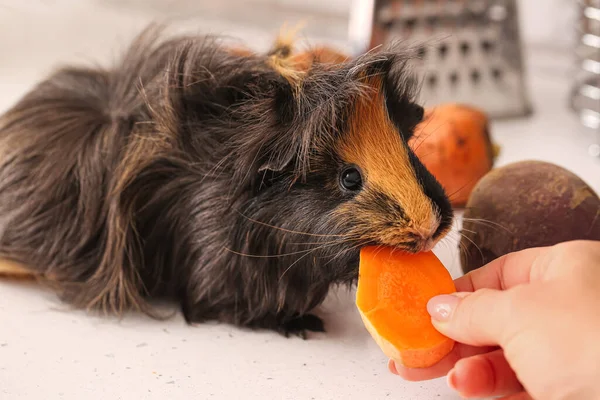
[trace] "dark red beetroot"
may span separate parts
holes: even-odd
[[[574,174],[554,164],[537,161],[525,161],[515,163],[493,170],[484,176],[475,187],[467,203],[464,215],[461,260],[462,269],[466,273],[508,253],[532,247],[547,246],[576,239],[600,240],[600,198],[587,184]]]

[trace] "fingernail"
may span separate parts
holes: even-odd
[[[457,392],[458,395],[463,399],[473,398],[465,395],[460,391],[460,387],[465,385],[465,377],[463,372],[462,376],[457,370],[456,365],[447,375],[447,385],[452,389]]]
[[[459,301],[458,297],[451,295],[442,295],[431,298],[427,305],[427,310],[433,319],[442,322],[448,321],[452,314]]]
[[[391,373],[395,375],[399,375],[394,361],[390,359],[388,362],[388,368]]]
[[[453,369],[448,373],[447,378],[447,383],[450,388],[454,390],[457,390],[457,381],[455,369]]]

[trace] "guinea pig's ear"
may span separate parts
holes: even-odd
[[[258,168],[259,173],[265,172],[269,172],[276,173],[281,172],[287,167],[292,164],[295,154],[295,152],[291,149],[287,150],[280,154],[274,155],[269,157],[260,164]]]
[[[409,141],[413,137],[415,129],[423,120],[424,116],[424,108],[418,104],[412,103],[400,104],[393,99],[388,97],[386,100],[389,117],[396,127],[405,141]]]
[[[297,101],[294,95],[294,89],[289,83],[285,81],[274,83],[275,87],[275,93],[273,101],[277,123],[270,135],[266,137],[268,141],[258,154],[259,160],[258,172],[270,171],[275,173],[282,171],[291,165],[297,155],[301,139],[293,133],[291,129],[297,110],[296,106]]]
[[[405,140],[409,140],[413,133],[416,126],[423,120],[424,110],[416,101],[419,89],[419,83],[413,69],[413,62],[418,56],[418,50],[406,46],[400,40],[389,44],[381,50],[369,52],[359,57],[351,64],[348,72],[354,80],[361,81],[369,85],[377,84],[376,90],[381,90],[385,100],[388,117]]]
[[[273,102],[278,125],[284,126],[288,126],[292,124],[298,112],[298,103],[296,90],[291,83],[285,80],[274,82],[274,95]]]
[[[388,115],[402,136],[404,140],[408,141],[413,136],[416,126],[423,121],[424,115],[424,108],[416,102],[418,87],[416,77],[411,73],[408,62],[406,60],[398,64],[391,63],[390,70],[386,71],[383,87]]]

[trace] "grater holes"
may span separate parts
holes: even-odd
[[[449,78],[451,85],[454,86],[458,84],[459,78],[458,72],[455,71],[455,72],[450,73]]]
[[[485,39],[481,41],[481,47],[482,49],[485,53],[489,53],[493,51],[494,47],[494,43],[490,40],[489,39]]]
[[[470,53],[471,47],[470,43],[464,41],[462,42],[461,42],[459,47],[461,52],[463,56],[467,56]]]
[[[417,18],[406,18],[404,22],[405,26],[410,30],[414,30],[417,25]]]
[[[411,51],[415,62],[415,68],[420,74],[419,80],[424,90],[420,98],[428,102],[452,101],[478,104],[492,115],[509,115],[522,112],[528,107],[528,94],[521,81],[526,71],[521,67],[522,53],[526,53],[522,39],[518,37],[519,20],[514,9],[515,0],[381,0],[377,8],[384,8],[387,13],[379,18],[382,23],[389,17],[397,19],[391,33],[373,32],[379,35],[372,40],[371,46],[383,45],[392,40],[407,40],[413,43]],[[412,25],[411,18],[418,19],[414,30],[409,29]],[[501,11],[496,5],[507,8]],[[438,18],[427,18],[434,15]],[[502,15],[506,10],[508,14]]]
[[[383,22],[381,25],[385,31],[391,31],[394,25],[394,21],[393,20],[390,20]]]
[[[438,83],[438,76],[432,73],[427,78],[427,83],[430,88],[434,88]]]
[[[440,57],[445,58],[446,55],[448,54],[449,48],[448,44],[444,43],[438,47],[438,50]]]
[[[496,67],[493,67],[491,71],[492,77],[497,81],[501,80],[504,74],[502,70],[500,68]]]

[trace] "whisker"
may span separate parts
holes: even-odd
[[[513,233],[509,229],[498,223],[484,219],[468,218],[464,218],[463,216],[463,220],[465,221],[477,223],[481,223],[483,225],[488,224],[488,226],[496,226],[503,229],[504,230],[510,234],[513,235]]]
[[[329,238],[335,237],[346,238],[350,235],[336,234],[315,234],[306,232],[302,232],[288,229],[279,227],[260,221],[251,218],[246,216],[239,211],[237,211],[240,215],[249,221],[254,223],[274,229],[289,233],[308,236],[319,237],[331,237]]]
[[[468,257],[467,249],[466,251],[466,246],[462,241],[460,242],[459,243],[459,259],[462,254],[464,254],[466,258],[467,255]]]
[[[426,135],[421,135],[415,138],[419,141],[418,142],[417,144],[414,148],[413,151],[416,152],[419,148],[435,131],[431,131],[433,132],[430,132]],[[424,130],[426,130],[431,121],[429,121],[423,129]]]
[[[421,132],[427,131],[429,127],[429,126],[434,119],[433,117],[437,110],[434,109],[429,116],[428,120],[424,127],[422,128]],[[414,151],[418,150],[418,149],[425,140],[435,132],[443,125],[439,125],[441,126],[437,128],[430,132],[424,139],[420,140],[417,146],[414,150]],[[420,136],[417,138],[420,139]]]
[[[351,237],[347,237],[349,238],[344,238],[327,242],[291,242],[288,244],[293,245],[322,245],[329,244],[333,245],[337,244],[341,244],[347,241],[351,241],[355,240]]]
[[[353,251],[361,247],[363,247],[368,243],[364,239],[360,237],[357,237],[347,242],[352,243],[357,243],[347,248],[343,249],[339,252],[340,254],[335,256],[334,258],[340,257],[339,256],[339,255]]]
[[[439,244],[445,244],[449,245],[452,243],[449,243],[451,240],[458,244],[459,240],[460,239],[451,237],[448,235],[439,242]],[[450,247],[449,249],[451,249]]]
[[[441,245],[445,246],[448,250],[449,251],[453,253],[456,248],[457,247],[451,247],[450,239],[455,241],[458,242],[458,243],[460,247],[460,240],[459,242],[456,238],[452,238],[449,236],[444,237],[439,243]],[[456,263],[456,257],[452,257],[452,260],[450,265],[446,265],[446,266],[449,271],[451,267],[452,269]],[[459,253],[460,255],[460,251],[459,249]],[[460,265],[460,260],[459,263]]]
[[[458,194],[463,190],[469,185],[476,181],[476,179],[472,179],[459,188],[459,189],[452,193],[448,195],[448,198],[451,200]]]
[[[461,236],[467,240],[475,246],[480,254],[482,262],[482,263],[485,262],[485,258],[483,254],[483,253],[478,245],[472,240],[465,235],[460,234],[462,235]],[[465,254],[467,254],[466,252],[466,248],[465,250]]]
[[[377,251],[376,252],[375,256],[376,258],[378,254],[383,250],[384,250],[385,246],[380,244],[376,248]],[[392,255],[394,251],[394,250],[393,248],[392,251]]]
[[[463,231],[468,232],[470,233],[477,234],[477,232],[472,230],[464,229],[466,228],[460,228],[462,229],[458,232]]]
[[[274,255],[257,255],[238,252],[230,249],[226,247],[223,247],[223,249],[229,252],[240,256],[252,258],[278,258],[293,255],[301,254],[312,251],[315,249],[307,249],[294,252],[287,253]]]
[[[216,173],[225,163],[229,157],[229,155],[226,155],[211,168],[201,179],[199,183],[201,183],[205,180],[212,175],[216,174]]]
[[[348,253],[357,249],[358,248],[363,246],[364,242],[357,238],[350,241],[359,241],[359,243],[355,245],[348,248],[342,249],[340,249],[335,255],[329,256],[330,260],[323,265],[324,268],[326,266],[337,259],[346,253]]]
[[[430,132],[424,137],[426,138],[421,139],[421,136],[418,137],[419,141],[419,142],[415,148],[414,149],[415,153],[423,143],[432,135],[439,130],[442,126],[439,126]],[[426,130],[430,123],[431,123],[431,119],[427,124],[423,130]],[[433,152],[435,153],[427,153],[429,154],[433,154],[438,152]]]
[[[286,269],[279,278],[279,281],[281,281],[285,275],[291,268],[308,255],[309,255],[315,251],[319,250],[319,249],[327,247],[327,245],[323,246],[319,246],[309,250],[304,254],[301,256],[288,267]]]

